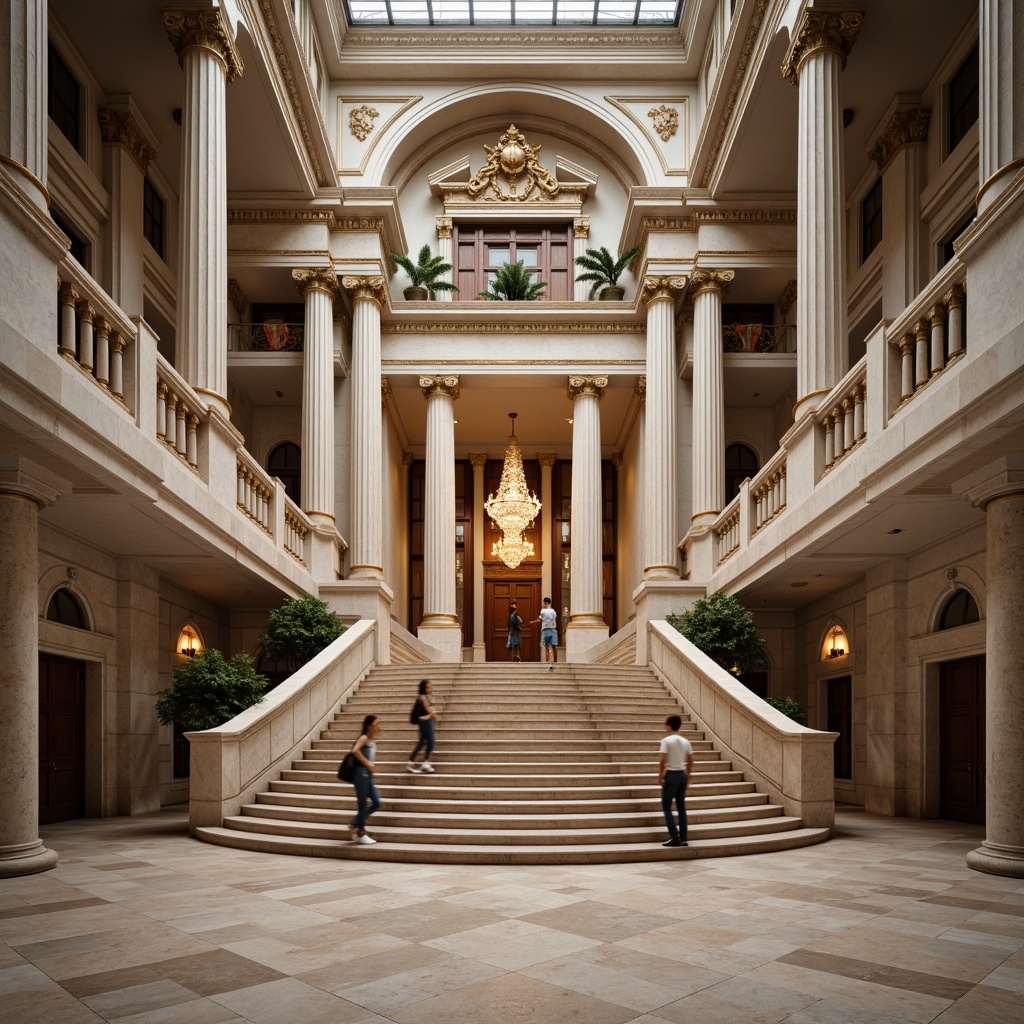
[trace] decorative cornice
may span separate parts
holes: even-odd
[[[730,269],[715,269],[695,268],[690,276],[690,295],[691,299],[706,291],[716,291],[723,296],[735,277],[735,271]]]
[[[556,335],[561,334],[574,335],[578,334],[597,335],[641,335],[645,332],[642,324],[549,323],[511,322],[507,319],[500,322],[470,323],[435,321],[412,321],[382,323],[381,334],[394,335],[413,335],[417,334],[446,335],[454,334],[507,335],[513,328],[516,335]]]
[[[224,16],[223,8],[218,7],[202,8],[164,9],[163,14],[163,24],[180,62],[185,53],[193,49],[204,49],[216,57],[223,67],[229,84],[242,75],[244,66]]]
[[[883,171],[894,156],[906,145],[927,143],[931,111],[927,108],[896,110],[882,133],[868,152],[868,158],[875,162],[879,171]]]
[[[693,211],[693,220],[696,224],[705,223],[770,223],[787,224],[796,223],[797,217],[796,211],[792,209],[700,209]]]
[[[552,469],[557,459],[556,453],[544,453],[537,455],[537,460],[542,469]]]
[[[333,300],[337,297],[339,289],[337,275],[332,267],[323,268],[301,268],[292,270],[292,277],[301,296],[305,297],[306,293],[312,290],[318,290],[326,292]]]
[[[679,42],[678,30],[669,27],[662,32],[618,32],[610,29],[607,33],[579,31],[571,32],[556,28],[548,33],[536,31],[518,33],[510,32],[495,32],[484,35],[479,30],[430,32],[421,30],[403,30],[381,33],[368,29],[350,28],[345,37],[345,48],[400,47],[404,49],[418,47],[436,50],[448,47],[497,48],[516,53],[531,47],[556,48],[560,49],[587,46],[603,49],[614,47],[641,49],[672,47],[678,50]]]
[[[382,276],[368,276],[344,276],[341,281],[341,285],[351,296],[353,301],[370,300],[381,306],[385,306],[387,293],[385,281]]]
[[[322,223],[331,228],[339,227],[339,223],[332,211],[321,209],[255,209],[229,208],[227,212],[228,223],[286,223],[291,222]]]
[[[575,217],[573,221],[574,238],[579,238],[588,239],[590,230],[590,217],[587,216]]]
[[[824,8],[805,8],[792,34],[790,45],[781,69],[783,76],[798,86],[800,70],[808,58],[818,52],[829,50],[840,54],[843,69],[863,23],[864,9],[852,8],[844,10],[828,7]]]
[[[435,218],[436,232],[438,238],[453,238],[453,217],[439,216]]]
[[[105,108],[98,111],[102,141],[107,144],[117,144],[124,148],[144,174],[157,155],[155,148],[149,143],[130,111]]]
[[[593,395],[601,399],[608,384],[608,376],[570,375],[568,379],[567,390],[567,398],[573,400],[584,395]]]
[[[779,309],[781,314],[784,318],[796,300],[797,296],[797,284],[796,280],[790,280],[785,287],[778,300]]]
[[[428,399],[433,395],[446,395],[454,401],[460,397],[459,377],[455,375],[443,375],[441,376],[420,376],[418,382],[424,397]]]
[[[686,275],[677,275],[661,277],[646,277],[642,280],[640,288],[644,304],[648,304],[659,299],[668,299],[673,301],[686,290],[688,282]]]
[[[249,302],[238,283],[235,279],[228,279],[227,286],[228,298],[241,319],[244,321],[249,308]]]

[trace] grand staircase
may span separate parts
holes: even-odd
[[[641,667],[569,665],[522,664],[407,665],[375,668],[310,749],[238,815],[196,832],[203,840],[243,849],[290,854],[408,862],[510,864],[630,862],[733,855],[788,849],[826,840],[828,828],[808,828],[772,803],[716,752],[651,671]],[[695,765],[688,792],[689,847],[663,849],[667,836],[656,779],[659,745],[666,716],[675,712],[683,718],[683,731],[693,743]],[[376,783],[383,804],[366,828],[378,844],[366,847],[349,842],[348,825],[355,812],[354,788],[336,778],[338,763],[356,739],[364,714],[377,714],[385,727],[378,741]],[[410,775],[404,770],[418,734],[408,720],[420,678],[430,675],[438,718],[438,742],[432,757],[435,774]]]

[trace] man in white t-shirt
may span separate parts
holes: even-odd
[[[531,624],[539,624],[541,628],[541,644],[546,654],[546,659],[549,664],[549,671],[553,671],[558,640],[557,629],[557,612],[552,608],[550,597],[544,597],[543,606],[539,613],[538,619],[532,620]]]
[[[672,715],[665,720],[666,736],[661,740],[658,782],[662,789],[662,806],[669,833],[669,841],[661,844],[666,847],[676,847],[687,846],[687,820],[685,802],[685,794],[689,775],[692,771],[693,759],[693,749],[690,741],[678,733],[682,723],[680,716]],[[672,808],[673,802],[677,804],[679,821],[678,828],[674,819]]]

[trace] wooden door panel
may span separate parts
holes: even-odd
[[[985,658],[981,656],[942,664],[940,668],[940,815],[948,819],[984,824],[985,817]]]
[[[85,667],[83,663],[50,655],[39,655],[39,798],[41,823],[50,823],[82,817],[85,812]]]
[[[524,621],[522,628],[522,645],[520,655],[522,661],[537,661],[539,657],[539,634],[536,627],[529,625],[531,619],[536,618],[540,605],[540,580],[487,580],[485,584],[485,629],[487,661],[509,661],[507,646],[507,625],[511,601],[517,602],[517,612]]]

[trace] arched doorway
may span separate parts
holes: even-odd
[[[284,442],[275,447],[267,458],[267,471],[273,477],[279,478],[284,486],[288,497],[301,509],[301,450],[297,444],[290,442]]]
[[[740,486],[745,479],[754,477],[760,468],[758,456],[750,447],[742,443],[737,442],[727,446],[725,450],[725,505],[729,504],[739,493]]]

